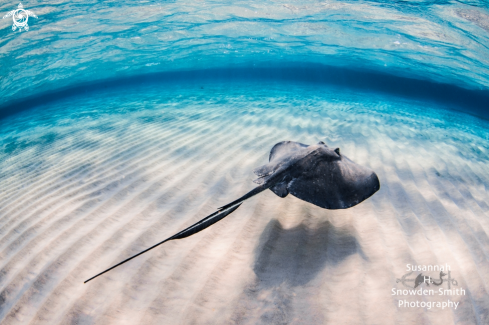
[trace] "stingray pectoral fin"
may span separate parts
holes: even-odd
[[[283,141],[274,145],[274,146],[271,150],[269,156],[269,161],[279,160],[284,157],[308,147],[308,145],[292,141]]]
[[[217,211],[189,227],[170,237],[144,250],[137,254],[132,256],[117,264],[101,272],[85,281],[83,282],[86,283],[99,276],[129,261],[168,241],[176,239],[180,239],[188,237],[205,229],[221,220],[228,215],[235,211],[242,204],[240,203],[222,211]]]

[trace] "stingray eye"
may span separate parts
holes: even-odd
[[[324,144],[322,145],[326,144],[322,141],[321,141],[317,143],[320,144]]]
[[[340,155],[340,148],[336,148],[335,150],[334,148],[335,153],[337,153],[339,157]]]

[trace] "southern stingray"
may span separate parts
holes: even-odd
[[[84,282],[85,283],[170,240],[186,238],[214,224],[233,212],[247,199],[265,190],[269,189],[281,198],[285,198],[289,193],[300,199],[326,209],[346,209],[356,205],[373,195],[381,187],[377,175],[370,169],[357,164],[341,154],[339,148],[334,149],[330,148],[323,142],[309,146],[301,143],[289,141],[284,141],[277,144],[270,150],[269,163],[254,170],[258,178],[254,182],[259,185],[240,198],[220,208],[215,212],[191,226],[172,236],[92,277]]]

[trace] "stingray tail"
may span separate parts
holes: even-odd
[[[188,237],[194,234],[199,232],[223,219],[225,217],[235,211],[241,205],[241,201],[238,201],[239,204],[235,203],[224,209],[221,209],[217,211],[203,219],[189,227],[170,237],[148,248],[133,256],[128,258],[121,262],[101,272],[87,280],[83,282],[86,283],[99,276],[129,261],[168,241],[176,239],[180,239]]]
[[[231,207],[239,203],[241,203],[247,199],[262,192],[270,187],[270,184],[264,184],[255,188],[249,192],[238,199],[234,201],[219,208],[218,207],[218,211],[222,211]]]

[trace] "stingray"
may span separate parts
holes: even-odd
[[[217,211],[196,223],[174,235],[113,266],[85,281],[85,283],[170,240],[186,238],[203,230],[221,220],[236,210],[245,200],[254,196],[265,190],[269,189],[279,197],[285,198],[289,193],[300,199],[326,209],[346,209],[356,205],[373,195],[380,187],[380,182],[375,172],[368,168],[357,164],[345,156],[341,154],[339,148],[331,149],[323,141],[313,146],[291,141],[283,141],[275,145],[271,150],[269,157],[269,163],[252,171],[259,177],[254,182],[259,185],[238,199],[217,209]]]

